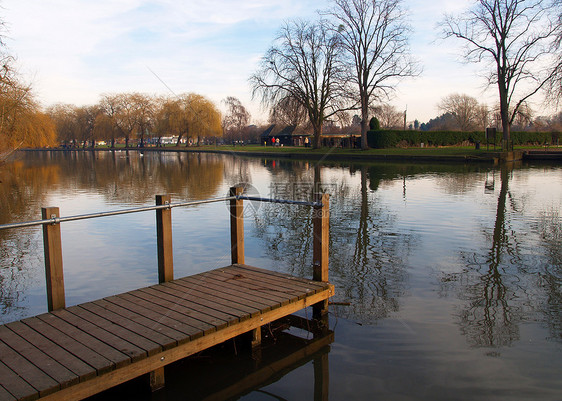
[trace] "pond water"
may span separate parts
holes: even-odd
[[[326,390],[331,400],[420,400],[561,399],[562,384],[562,167],[558,165],[448,165],[325,163],[263,159],[201,153],[111,152],[28,152],[0,167],[0,224],[40,219],[42,206],[59,206],[62,217],[153,204],[155,194],[171,193],[173,202],[224,196],[233,184],[248,183],[254,193],[268,197],[310,200],[315,190],[330,193],[330,280],[336,287],[335,305],[330,307],[330,325],[335,339],[325,357],[329,381]],[[66,300],[71,305],[157,283],[156,229],[154,211],[134,214],[64,223],[62,229]],[[310,211],[305,207],[245,202],[246,264],[310,277],[312,240]],[[38,227],[0,231],[0,323],[5,323],[47,311],[41,231]],[[229,222],[226,201],[172,210],[175,277],[192,274],[229,264]],[[315,399],[315,360],[300,365],[268,385],[247,390],[240,399]],[[169,391],[167,399],[185,399],[185,394]]]

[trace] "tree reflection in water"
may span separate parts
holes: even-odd
[[[58,206],[59,199],[53,199],[53,194],[69,198],[81,193],[101,195],[107,204],[130,205],[153,204],[155,194],[170,193],[175,201],[204,199],[216,196],[223,182],[224,158],[218,155],[175,153],[147,153],[141,158],[138,152],[49,151],[45,152],[24,152],[19,154],[17,160],[0,166],[0,224],[41,219],[41,208],[51,202]],[[0,319],[6,315],[10,321],[29,314],[26,297],[31,287],[43,288],[44,275],[41,227],[30,228],[0,231]],[[77,213],[98,212],[102,210],[85,210],[81,207]],[[62,215],[69,215],[68,211],[61,210]]]
[[[512,194],[509,188],[509,183],[514,165],[502,165],[500,173],[501,185],[497,201],[496,216],[492,232],[484,230],[483,234],[490,247],[486,253],[460,253],[466,266],[462,273],[442,275],[442,288],[454,286],[458,290],[459,298],[466,302],[457,313],[458,324],[470,345],[480,347],[497,347],[510,346],[520,338],[520,324],[529,321],[543,320],[549,328],[554,338],[562,339],[562,321],[560,315],[562,304],[561,281],[561,240],[560,236],[561,222],[557,211],[544,213],[538,224],[530,228],[542,238],[541,249],[537,250],[537,255],[530,255],[523,250],[523,244],[532,233],[515,226],[518,218],[524,212],[522,204]],[[546,251],[546,258],[541,256],[543,246]]]
[[[27,303],[26,290],[36,282],[37,272],[42,271],[43,265],[42,254],[37,250],[35,244],[40,242],[40,229],[34,227],[17,230],[0,230],[0,323],[3,315],[24,316]],[[40,206],[32,207],[44,203],[46,190],[60,180],[60,168],[38,164],[27,165],[20,161],[16,161],[0,166],[0,224],[5,224],[15,221],[35,220],[40,218]],[[26,263],[21,262],[25,259]]]
[[[330,193],[330,279],[337,287],[337,300],[350,301],[350,306],[335,307],[338,315],[368,323],[387,316],[398,310],[400,297],[404,294],[407,278],[404,260],[413,239],[410,235],[397,232],[394,226],[397,217],[377,203],[376,189],[381,178],[375,171],[370,171],[367,166],[351,167],[352,179],[348,181],[344,175],[332,173],[331,168],[294,163],[276,162],[276,169],[272,179],[272,188],[290,188],[282,196],[311,200],[315,188]],[[262,241],[270,258],[281,262],[292,275],[311,276],[312,222],[310,208],[296,209],[292,206],[266,204],[261,207],[255,217],[255,233]],[[353,177],[359,173],[360,185],[356,186]],[[396,172],[390,179],[402,178]]]
[[[540,177],[540,168],[524,175],[525,167],[500,170],[491,189],[488,182],[484,195],[474,190],[477,180],[483,181],[488,169],[477,166],[370,164],[318,164],[314,162],[242,159],[225,155],[147,152],[141,158],[137,152],[69,152],[24,153],[20,161],[6,164],[0,168],[0,223],[38,219],[45,202],[56,204],[59,196],[80,199],[80,194],[99,196],[94,210],[85,210],[82,205],[75,205],[79,213],[111,209],[105,205],[125,206],[154,203],[154,194],[171,192],[173,200],[201,199],[225,195],[228,186],[244,182],[258,185],[270,185],[270,193],[261,195],[285,198],[311,200],[316,187],[331,194],[330,279],[336,286],[336,301],[350,302],[350,306],[334,306],[331,311],[360,323],[371,323],[388,316],[396,315],[408,300],[407,293],[410,289],[440,295],[444,305],[456,305],[454,320],[471,346],[498,347],[509,345],[521,338],[521,323],[538,322],[549,329],[552,339],[562,342],[562,226],[559,200],[548,206],[534,195],[534,184],[525,189],[514,177]],[[274,268],[307,277],[312,275],[312,224],[310,208],[262,203],[247,218],[247,253],[273,260]],[[0,231],[0,313],[11,320],[31,312],[26,309],[32,302],[24,299],[30,287],[44,288],[40,232],[39,228],[15,232]],[[426,224],[441,213],[448,213],[450,226],[441,226],[442,232],[452,227],[455,233],[466,233],[473,243],[466,245],[460,240],[453,240],[439,247],[438,257],[446,258],[446,272],[434,267],[425,268],[419,254],[430,255],[435,244],[447,234],[407,225]],[[475,227],[461,227],[454,219],[459,198],[472,204],[466,209],[469,213],[490,213],[474,220]],[[414,214],[409,208],[432,208],[439,197],[447,197],[446,209],[435,214],[416,209]],[[151,242],[131,234],[131,241]],[[412,198],[428,194],[423,190],[436,192],[424,199]],[[430,276],[434,271],[438,270],[438,285]],[[425,184],[417,188],[409,182]]]

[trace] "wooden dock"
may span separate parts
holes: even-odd
[[[247,332],[253,333],[252,345],[260,344],[262,326],[312,305],[316,316],[327,313],[327,299],[334,295],[334,286],[327,282],[328,242],[328,197],[324,196],[315,220],[314,274],[312,280],[244,265],[243,226],[241,199],[231,199],[232,265],[191,276],[174,280],[171,256],[171,222],[170,209],[157,209],[157,222],[160,284],[65,308],[61,258],[57,257],[60,246],[60,222],[55,221],[52,226],[44,228],[45,253],[49,312],[44,314],[0,326],[0,400],[76,400],[85,398],[142,375],[149,374],[152,388],[157,389],[164,385],[164,366]],[[44,214],[45,218],[59,213],[50,208]],[[157,196],[157,203],[162,204],[162,198]],[[54,237],[48,230],[59,232]]]
[[[155,371],[166,365],[324,300],[333,295],[333,285],[299,278],[244,265],[233,265],[223,268],[48,313],[0,326],[0,400],[72,400],[81,399],[141,375]]]

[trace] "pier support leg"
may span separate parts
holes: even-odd
[[[171,209],[158,209],[156,213],[157,239],[158,259],[158,275],[159,283],[162,283],[173,280],[173,258],[172,235]],[[156,205],[158,206],[170,204],[170,195],[156,195]]]
[[[169,207],[164,209],[157,209],[156,214],[157,240],[158,260],[158,280],[160,284],[173,280],[173,258],[172,235],[171,210]],[[150,387],[152,392],[162,389],[165,385],[165,378],[164,367],[162,367],[150,372]],[[169,195],[156,195],[156,206],[168,205],[172,202]]]
[[[43,225],[43,233],[46,279],[48,310],[50,312],[65,307],[65,297],[62,252],[61,235],[60,222]],[[47,207],[42,209],[42,216],[43,220],[60,218],[59,207]]]
[[[261,334],[261,327],[259,327],[251,331],[251,352],[253,360],[257,362],[257,363],[261,362],[262,353],[261,350],[262,335]]]
[[[164,367],[155,370],[151,372],[150,373],[150,387],[152,392],[154,392],[161,389],[165,386],[165,380]]]
[[[243,208],[243,200],[234,199],[230,201],[230,206],[231,238],[231,258],[232,264],[245,264],[244,253],[244,231]],[[239,196],[243,194],[243,187],[230,187],[230,196]]]
[[[313,224],[313,280],[317,281],[328,282],[329,248],[329,194],[315,194],[315,201],[323,203],[321,207],[314,207]],[[313,318],[319,318],[328,313],[328,299],[318,303],[313,306]]]
[[[261,327],[260,327],[251,331],[252,336],[251,345],[252,349],[254,349],[260,346],[261,346],[262,335],[261,334]]]

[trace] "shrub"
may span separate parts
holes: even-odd
[[[398,136],[394,131],[368,131],[367,136],[367,140],[369,147],[381,149],[382,148],[388,148],[395,147],[399,141]]]
[[[421,142],[429,146],[464,146],[477,143],[486,144],[485,132],[481,131],[464,132],[458,131],[413,131],[391,130],[372,130],[367,133],[368,144],[372,148],[389,148],[399,146],[420,146]],[[547,143],[555,143],[559,133],[549,132],[512,132],[511,137],[514,145],[535,145]],[[501,145],[502,137],[502,133],[497,131],[496,138],[496,145]]]
[[[369,125],[370,130],[375,131],[381,130],[380,129],[380,125],[379,121],[376,117],[372,117],[370,120]]]

